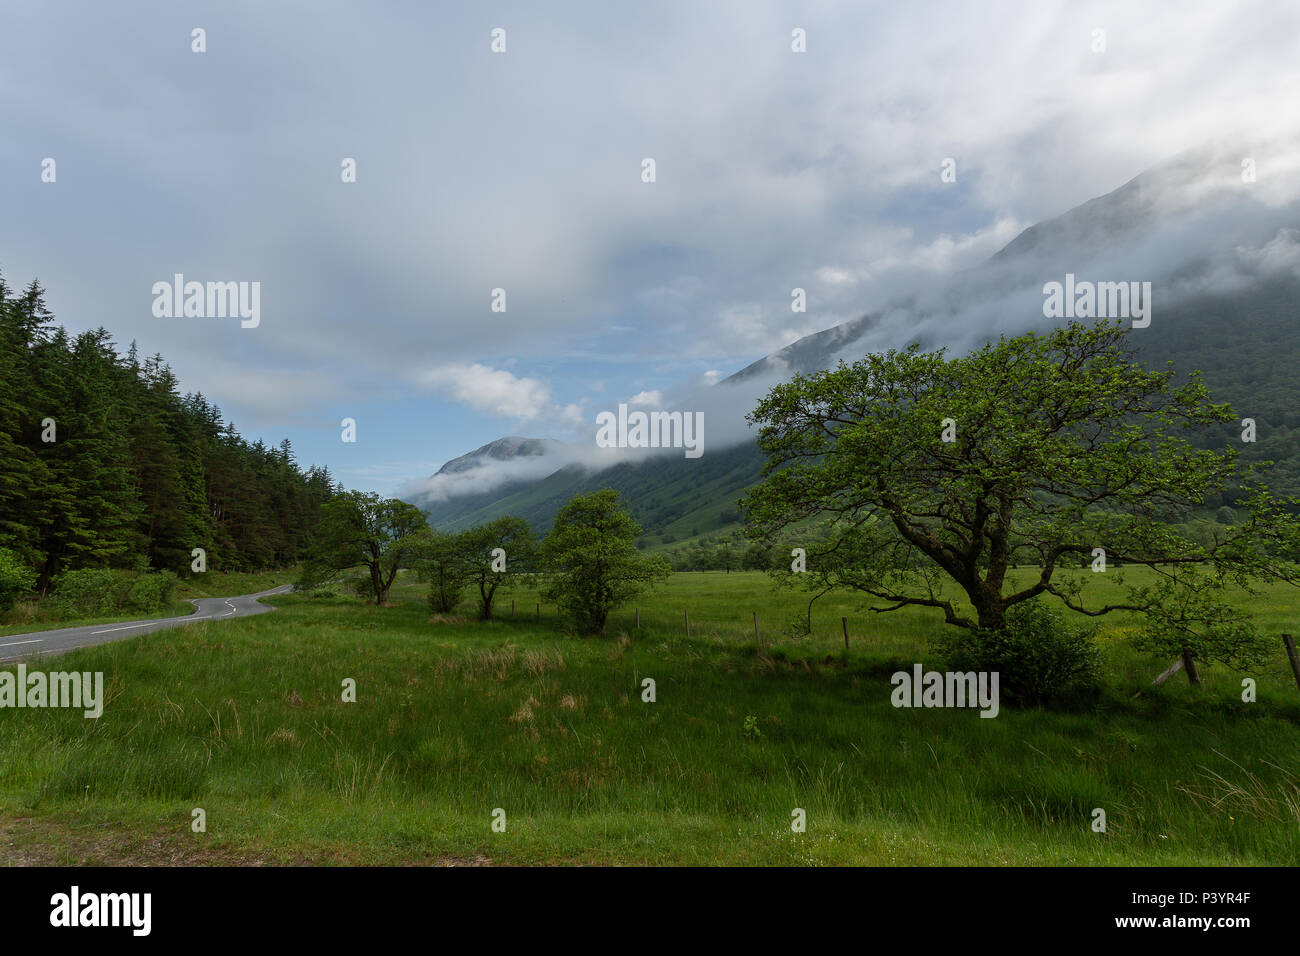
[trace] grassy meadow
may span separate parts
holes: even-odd
[[[1003,710],[996,719],[981,719],[976,710],[894,709],[888,675],[919,661],[940,665],[930,642],[944,627],[936,613],[915,609],[870,616],[848,596],[823,598],[814,606],[812,636],[793,637],[790,624],[806,607],[806,596],[778,591],[763,573],[676,573],[664,587],[640,599],[640,629],[631,606],[614,613],[606,639],[570,636],[531,590],[498,595],[496,622],[430,615],[424,586],[404,575],[384,608],[349,597],[276,596],[276,613],[225,622],[207,622],[70,653],[39,665],[43,669],[104,671],[108,702],[98,722],[73,711],[0,709],[0,861],[60,863],[393,863],[1169,865],[1300,864],[1300,696],[1281,652],[1258,680],[1258,702],[1242,703],[1240,673],[1204,666],[1204,688],[1192,689],[1180,673],[1158,688],[1149,682],[1171,662],[1138,654],[1123,641],[1131,622],[1115,615],[1102,620],[1108,691],[1087,711]],[[1300,594],[1280,588],[1243,600],[1273,634],[1297,628]],[[1105,834],[1091,831],[1092,813],[1099,806],[1108,814]],[[807,832],[791,832],[793,809],[806,810]],[[206,812],[206,833],[191,831],[192,809]],[[340,700],[345,678],[356,681],[356,703]],[[656,702],[642,702],[646,677],[656,681]],[[496,808],[505,810],[505,832],[491,828]],[[752,613],[757,613],[764,647],[756,648]],[[850,647],[845,651],[840,616],[849,618]]]

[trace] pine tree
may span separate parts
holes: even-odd
[[[181,395],[176,377],[159,354],[141,362],[136,342],[120,357],[108,332],[102,328],[73,337],[54,325],[41,285],[33,280],[19,295],[0,277],[0,543],[37,574],[43,592],[66,570],[85,567],[154,568],[187,572],[194,547],[208,551],[210,567],[249,571],[291,565],[302,559],[325,504],[342,491],[326,468],[299,468],[288,439],[275,446],[245,441],[216,405],[199,394]]]

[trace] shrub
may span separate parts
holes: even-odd
[[[15,553],[0,548],[0,612],[8,611],[13,607],[17,599],[31,592],[36,586],[36,575]]]
[[[454,589],[435,580],[430,590],[428,598],[429,609],[432,614],[449,614],[455,611],[459,603],[461,595],[459,589]]]
[[[131,584],[131,576],[126,572],[97,568],[87,568],[64,572],[55,580],[53,598],[57,607],[69,617],[91,616],[124,609]]]
[[[1077,700],[1096,690],[1101,678],[1101,654],[1094,641],[1094,628],[1067,625],[1060,615],[1035,599],[1012,606],[1008,611],[1006,627],[1001,629],[976,629],[957,634],[945,634],[940,643],[949,668],[956,671],[999,672],[1000,697],[1011,704],[1033,704]]]
[[[178,580],[171,572],[137,574],[127,571],[96,568],[87,568],[65,572],[56,579],[53,594],[54,604],[66,615],[72,617],[85,617],[126,611],[153,612],[165,607]]]
[[[140,574],[131,584],[126,597],[127,605],[126,609],[147,612],[157,611],[166,607],[178,582],[177,577],[170,572],[163,572]]]
[[[425,541],[419,555],[412,563],[419,581],[430,583],[429,604],[431,612],[435,614],[446,614],[454,611],[471,577],[469,563],[466,559],[466,535],[434,532]]]

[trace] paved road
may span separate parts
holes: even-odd
[[[0,637],[0,661],[9,661],[28,656],[59,653],[73,649],[122,639],[200,621],[220,620],[257,614],[275,610],[272,606],[259,603],[258,598],[289,592],[291,585],[285,585],[272,590],[228,598],[195,599],[191,601],[196,607],[196,613],[187,616],[127,623],[91,625]]]

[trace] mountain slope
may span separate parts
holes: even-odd
[[[1132,331],[1140,362],[1162,367],[1170,361],[1180,375],[1199,369],[1215,400],[1230,402],[1239,416],[1257,420],[1259,442],[1241,446],[1246,461],[1275,460],[1270,483],[1278,490],[1300,493],[1300,415],[1294,402],[1300,369],[1300,204],[1250,190],[1241,183],[1236,151],[1191,151],[1059,216],[1027,228],[982,265],[957,274],[941,287],[889,304],[850,322],[809,335],[739,371],[716,387],[754,388],[756,401],[763,383],[798,372],[813,372],[873,351],[918,342],[925,348],[948,347],[956,353],[998,336],[1056,324],[1043,316],[1042,284],[1070,273],[1095,280],[1152,282],[1154,307],[1150,327]],[[759,478],[762,459],[755,446],[747,444],[692,460],[664,457],[592,472],[573,465],[495,493],[449,498],[427,508],[436,525],[468,526],[505,513],[522,515],[541,530],[574,493],[612,486],[623,492],[651,542],[675,540],[737,525],[736,496]],[[1222,441],[1240,441],[1240,427],[1222,429]]]
[[[752,443],[710,452],[697,460],[667,455],[640,462],[620,464],[604,470],[589,470],[572,463],[539,480],[519,483],[491,492],[422,505],[434,527],[446,530],[461,530],[506,514],[522,516],[540,533],[548,529],[558,509],[575,495],[609,487],[620,491],[648,537],[666,543],[735,526],[741,521],[735,502],[743,490],[757,478],[764,457]]]

